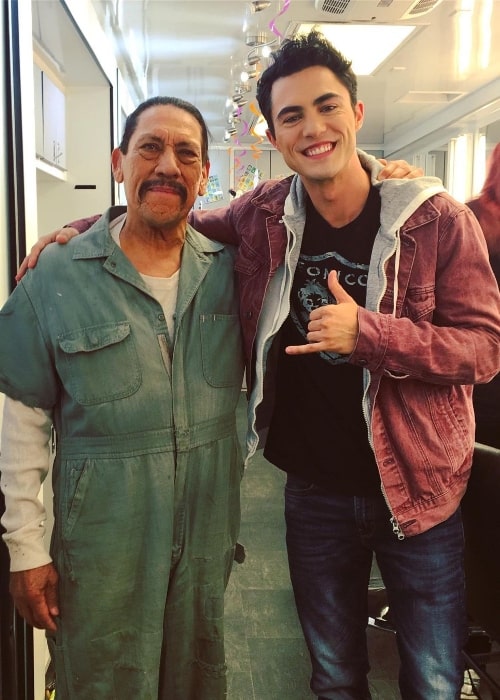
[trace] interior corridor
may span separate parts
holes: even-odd
[[[245,546],[246,558],[243,564],[235,563],[226,596],[226,650],[229,673],[229,700],[309,700],[315,697],[309,689],[309,659],[296,614],[288,571],[285,542],[283,491],[285,475],[270,464],[258,453],[246,471],[242,484],[242,521],[239,541]],[[397,660],[394,635],[370,628],[368,632],[369,653],[372,668],[370,676],[373,700],[399,700],[397,681]],[[246,428],[246,400],[243,393],[238,414],[240,434],[243,440]]]

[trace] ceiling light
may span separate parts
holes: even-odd
[[[271,5],[271,1],[269,0],[254,0],[251,2],[251,6],[252,12],[259,12],[266,9]]]
[[[252,53],[252,52],[248,54],[247,59],[247,63],[251,66],[253,66],[260,62],[260,56],[256,53]]]
[[[247,68],[241,72],[240,78],[243,83],[248,83],[248,81],[257,77],[258,73],[256,70],[253,70],[249,68]]]
[[[356,75],[371,75],[415,30],[417,26],[403,25],[393,25],[321,23],[299,23],[294,28],[291,34],[295,36],[299,34],[307,34],[313,30],[317,30],[322,34],[348,59],[352,61],[352,69]]]
[[[262,114],[260,114],[255,124],[251,130],[254,135],[264,138],[267,133],[268,125]]]
[[[267,33],[262,31],[251,31],[246,34],[245,38],[245,42],[247,46],[262,46],[268,43],[269,39]]]

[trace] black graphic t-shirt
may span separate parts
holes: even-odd
[[[368,268],[374,240],[380,222],[380,199],[377,189],[371,188],[365,207],[354,221],[339,230],[331,227],[309,203],[301,251],[292,286],[290,313],[281,331],[278,366],[276,402],[264,455],[269,461],[285,471],[293,473],[319,485],[333,493],[361,496],[380,493],[380,482],[374,456],[368,442],[367,428],[362,411],[362,368],[346,363],[346,357],[335,353],[318,353],[296,356],[286,355],[285,346],[305,344],[310,312],[321,305],[337,303],[328,288],[328,273],[337,269],[340,283],[360,306],[365,306]]]

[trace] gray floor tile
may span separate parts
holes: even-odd
[[[308,700],[314,697],[309,688],[310,663],[308,654],[302,639],[265,639],[258,638],[249,640],[250,653],[252,658],[254,692],[256,700]]]
[[[285,545],[284,501],[283,490],[286,474],[270,465],[259,452],[246,470],[242,483],[242,520],[239,541],[245,546],[246,558],[243,564],[234,564],[226,595],[226,650],[228,669],[228,700],[311,700],[315,697],[309,689],[310,661],[297,617],[289,576]],[[370,680],[374,700],[400,700],[396,679],[398,664],[394,635],[369,628],[367,635],[371,667]],[[238,424],[241,437],[245,431],[244,398],[239,409]],[[374,564],[372,585],[376,584],[380,572]]]

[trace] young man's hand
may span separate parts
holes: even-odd
[[[332,352],[347,355],[351,354],[355,347],[359,330],[358,317],[358,306],[354,299],[347,293],[338,281],[336,270],[329,272],[328,281],[328,286],[337,303],[318,307],[310,312],[307,337],[308,344],[286,347],[286,354],[297,355],[324,352]]]
[[[391,179],[389,178],[404,179],[412,179],[424,176],[424,169],[411,165],[403,160],[388,161],[385,159],[378,159],[380,163],[384,166],[378,175],[378,180]]]
[[[35,267],[40,254],[47,245],[53,242],[56,242],[60,244],[65,244],[73,237],[79,234],[79,231],[70,227],[66,227],[54,231],[41,237],[33,246],[30,252],[22,262],[15,277],[16,281],[18,283],[27,270]]]

